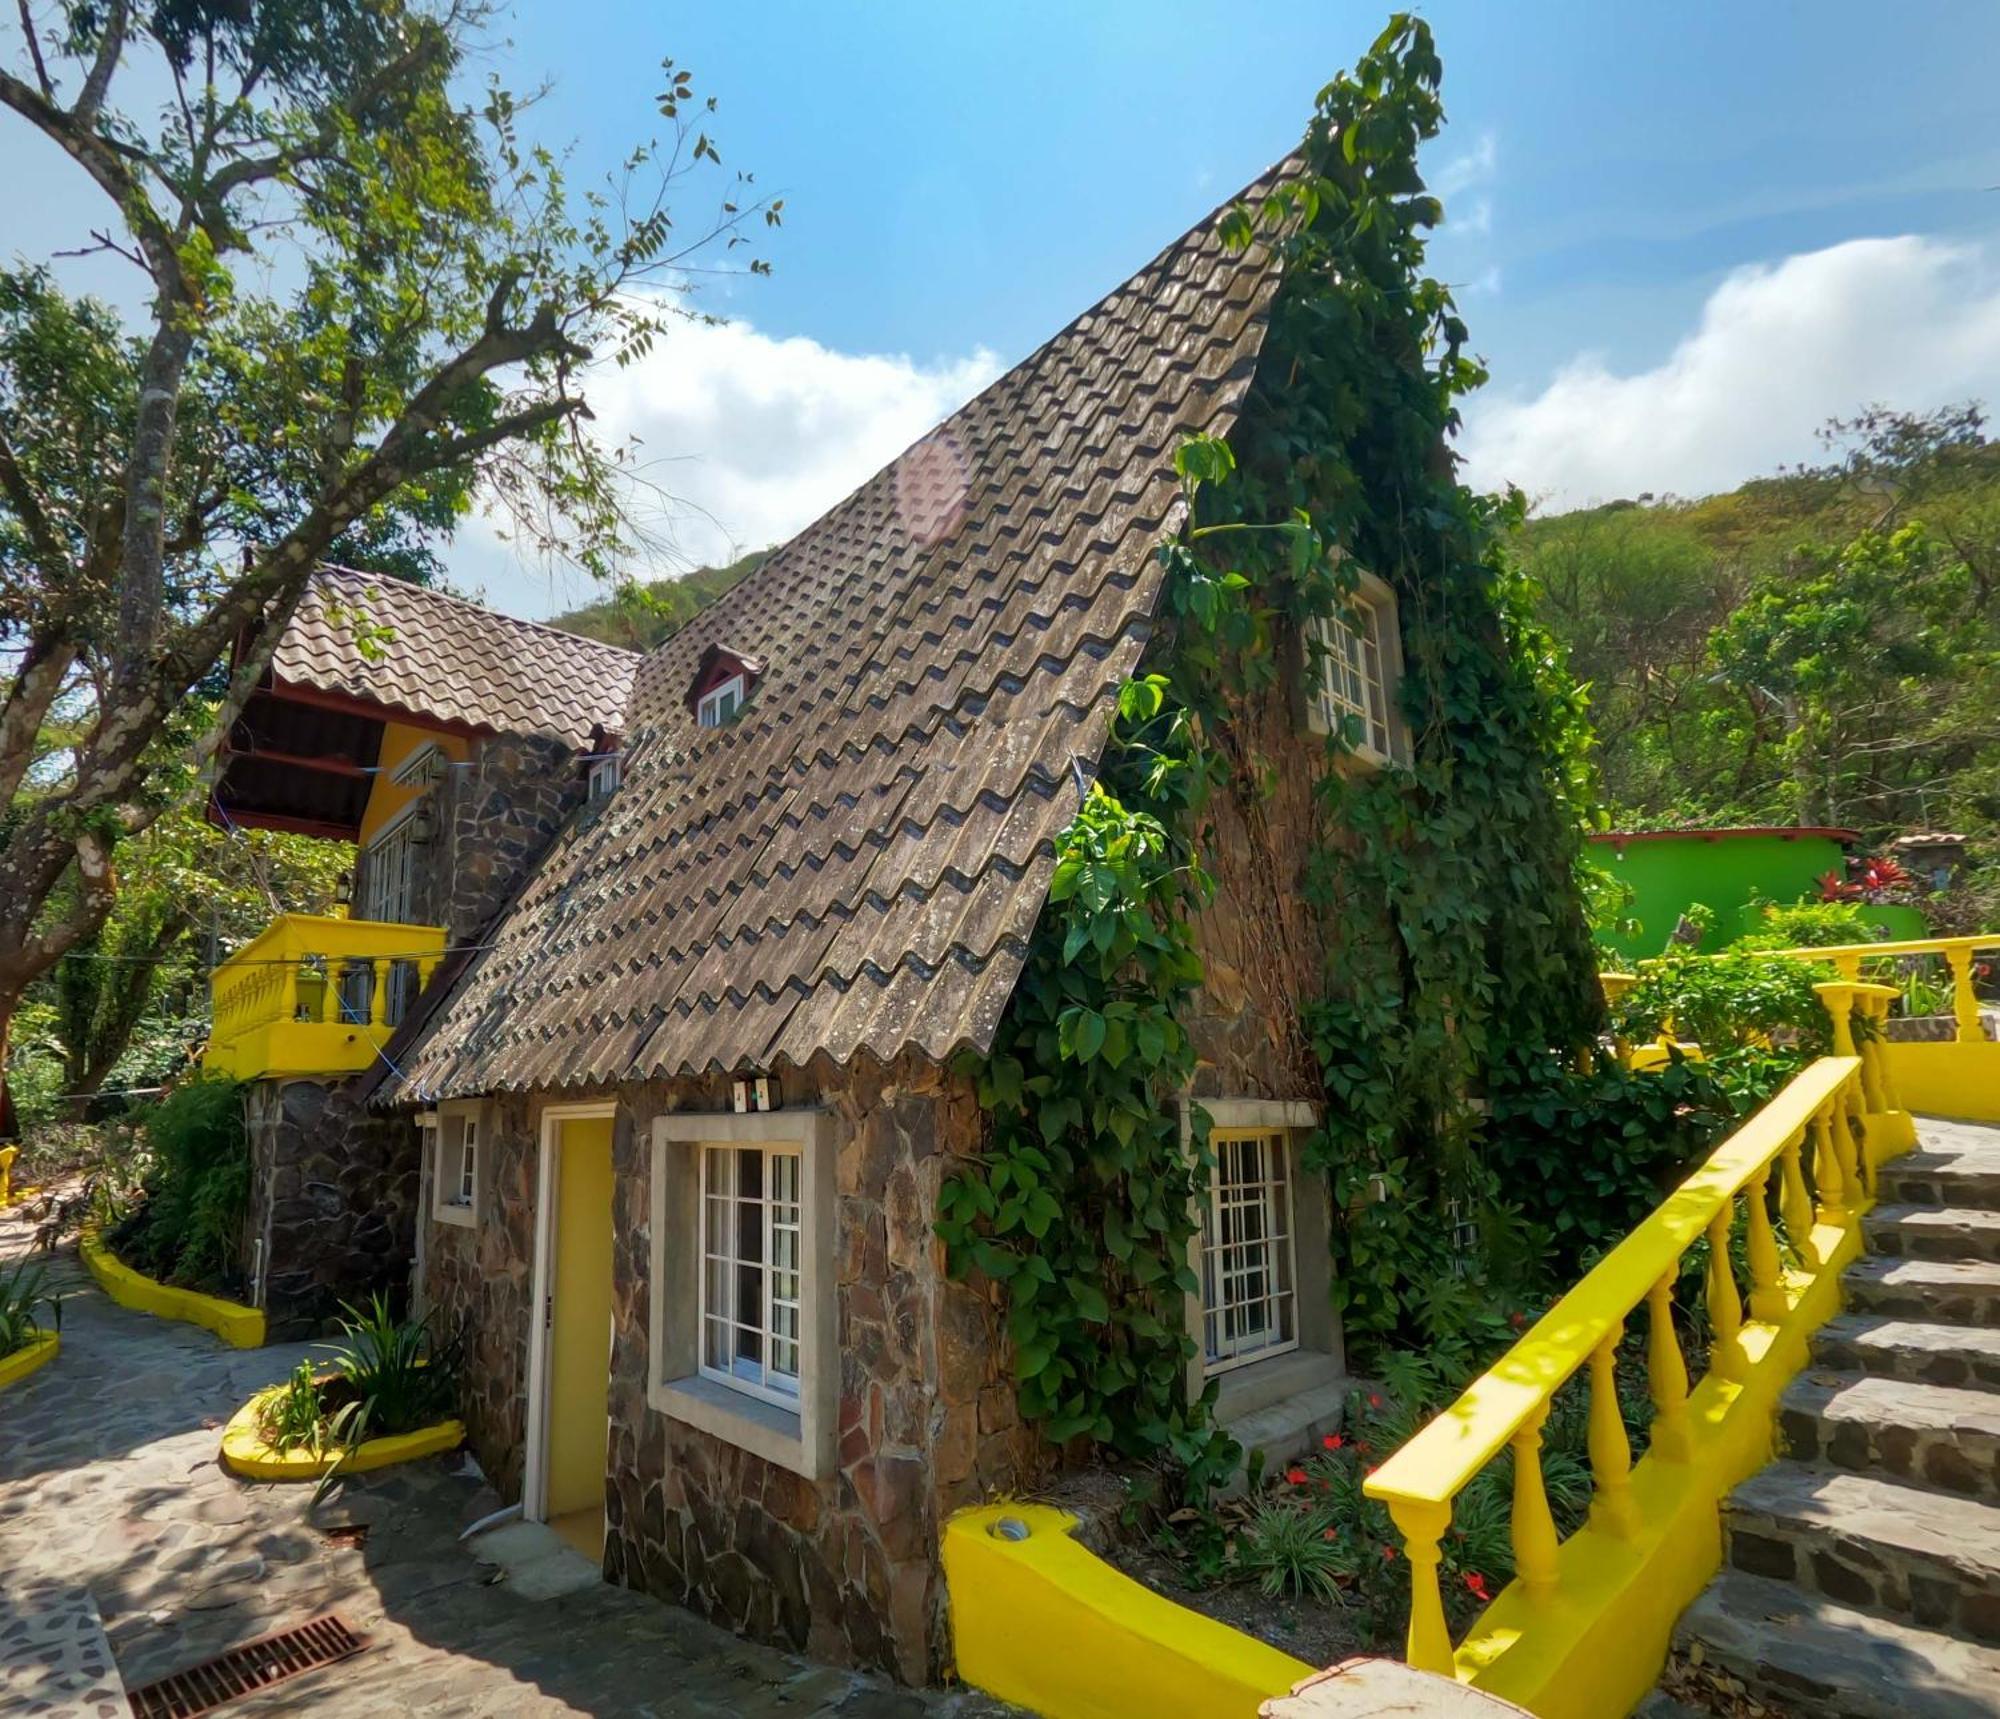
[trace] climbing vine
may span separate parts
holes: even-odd
[[[1483,381],[1447,289],[1424,273],[1424,234],[1440,217],[1416,169],[1417,148],[1441,129],[1440,66],[1427,24],[1397,16],[1362,60],[1322,91],[1295,176],[1223,220],[1228,244],[1274,246],[1282,274],[1253,387],[1229,441],[1193,437],[1177,453],[1189,524],[1163,547],[1162,629],[1142,677],[1124,686],[1101,777],[1056,845],[1055,875],[1022,981],[977,1079],[993,1132],[981,1164],[943,1189],[939,1226],[955,1274],[976,1269],[1006,1286],[1021,1408],[1059,1442],[1083,1435],[1132,1456],[1172,1455],[1198,1487],[1237,1456],[1184,1387],[1195,1346],[1180,1312],[1197,1287],[1188,1262],[1209,1163],[1206,1116],[1178,1103],[1194,1072],[1190,1006],[1203,977],[1190,925],[1213,892],[1200,855],[1215,795],[1254,812],[1284,761],[1261,754],[1253,710],[1292,661],[1319,672],[1317,620],[1344,614],[1365,566],[1397,594],[1406,659],[1401,695],[1413,745],[1408,769],[1354,769],[1358,724],[1328,737],[1304,887],[1327,950],[1320,995],[1304,1000],[1300,1022],[1325,1089],[1324,1121],[1306,1155],[1333,1190],[1337,1284],[1351,1333],[1433,1336],[1466,1317],[1467,1236],[1505,1228],[1505,1205],[1477,1153],[1481,1112],[1494,1095],[1555,1069],[1601,1025],[1575,880],[1589,795],[1582,702],[1500,546],[1519,501],[1476,498],[1457,482],[1447,444],[1462,393]]]

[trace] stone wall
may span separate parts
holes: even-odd
[[[651,1123],[665,1111],[727,1109],[724,1081],[663,1082],[620,1090],[613,1148],[617,1190],[606,1568],[609,1577],[685,1604],[731,1628],[838,1662],[884,1669],[910,1683],[936,1681],[948,1660],[938,1530],[953,1509],[1034,1482],[1048,1455],[1018,1419],[1007,1373],[1002,1310],[995,1298],[948,1281],[932,1226],[939,1186],[954,1164],[979,1148],[983,1121],[968,1084],[919,1061],[884,1069],[813,1068],[783,1077],[784,1103],[831,1109],[837,1192],[835,1269],[840,1355],[839,1457],[835,1473],[813,1483],[651,1409],[646,1398],[649,1328]],[[426,1299],[446,1324],[463,1320],[469,1340],[466,1412],[476,1454],[507,1498],[518,1497],[522,1478],[538,1106],[506,1099],[487,1106],[479,1228],[429,1227]]]
[[[550,739],[502,735],[480,741],[467,768],[452,771],[441,797],[441,863],[434,876],[433,922],[444,925],[453,943],[464,942],[485,927],[518,889],[534,863],[584,795],[585,786],[575,751]]]
[[[1238,752],[1233,779],[1215,792],[1205,812],[1214,832],[1204,843],[1204,858],[1217,884],[1214,902],[1195,922],[1195,941],[1206,971],[1190,1024],[1199,1060],[1194,1092],[1199,1096],[1321,1100],[1324,1088],[1300,1010],[1324,990],[1324,937],[1305,896],[1307,863],[1323,833],[1314,787],[1329,768],[1323,738],[1307,729],[1302,693],[1302,648],[1295,636],[1277,641],[1280,662],[1290,665],[1244,710],[1220,742]]]
[[[246,1125],[251,1146],[252,1178],[244,1254],[257,1272],[272,1341],[317,1335],[329,1326],[343,1301],[356,1303],[382,1289],[398,1299],[407,1291],[419,1193],[420,1159],[417,1129],[408,1117],[371,1114],[352,1102],[352,1081],[292,1080],[254,1082],[245,1088]]]

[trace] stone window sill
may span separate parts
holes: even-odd
[[[825,1477],[804,1440],[801,1415],[695,1374],[652,1386],[648,1394],[651,1408],[811,1481]]]
[[[472,1204],[449,1202],[434,1206],[433,1216],[435,1221],[443,1224],[469,1228],[476,1226],[476,1211]]]

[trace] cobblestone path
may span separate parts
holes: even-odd
[[[118,1309],[86,1279],[70,1245],[52,1263],[65,1300],[61,1352],[54,1362],[0,1394],[0,1594],[51,1583],[90,1591],[128,1689],[315,1614],[335,1610],[371,1639],[364,1654],[231,1706],[227,1711],[345,1716],[634,1715],[658,1719],[838,1715],[846,1719],[965,1719],[1006,1711],[976,1697],[916,1692],[741,1641],[680,1609],[608,1584],[537,1602],[513,1593],[457,1536],[500,1502],[461,1457],[441,1458],[358,1477],[315,1512],[308,1487],[252,1485],[228,1474],[216,1460],[220,1425],[256,1390],[289,1372],[307,1345],[233,1351],[203,1331]],[[25,1251],[31,1231],[24,1219],[0,1212],[0,1267]]]

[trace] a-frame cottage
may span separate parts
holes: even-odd
[[[411,960],[424,991],[411,1003],[388,977],[337,1103],[368,1126],[421,1131],[426,1193],[412,1234],[417,1302],[444,1327],[464,1329],[470,1442],[503,1494],[603,1556],[607,1576],[682,1601],[744,1632],[926,1682],[949,1663],[938,1533],[951,1511],[1044,1476],[1053,1453],[1017,1412],[999,1295],[948,1277],[934,1229],[940,1184],[981,1149],[986,1119],[955,1054],[988,1049],[1022,970],[1062,832],[1099,763],[1119,688],[1146,656],[1163,575],[1156,551],[1181,518],[1174,453],[1190,435],[1227,436],[1253,382],[1280,269],[1269,248],[1225,246],[1217,213],[1168,248],[638,663],[531,628],[512,636],[533,674],[575,677],[559,733],[541,724],[542,777],[500,780],[480,759],[521,753],[522,722],[457,696],[450,712],[479,745],[391,775],[431,830],[553,829],[505,908],[481,919],[446,907],[499,884],[453,882],[470,849],[425,848],[438,881],[406,913],[445,932]],[[1293,638],[1264,736],[1277,781],[1253,841],[1226,804],[1214,812],[1218,898],[1197,929],[1207,975],[1194,1032],[1218,1151],[1190,1321],[1201,1342],[1190,1391],[1220,1374],[1219,1417],[1252,1446],[1294,1448],[1337,1423],[1346,1375],[1329,1296],[1326,1189],[1295,1162],[1321,1091],[1296,1016],[1320,955],[1299,897],[1314,776],[1335,766],[1321,736],[1350,716],[1363,739],[1340,768],[1393,768],[1404,756],[1395,601],[1374,581],[1310,653]],[[380,662],[316,610],[300,619],[323,654],[317,684],[397,708],[391,685],[456,686],[457,664],[411,665],[447,599],[345,592],[351,607],[390,626]]]

